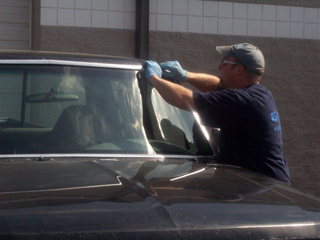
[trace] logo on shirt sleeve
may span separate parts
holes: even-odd
[[[279,120],[279,116],[278,112],[272,112],[271,114],[271,118],[272,122],[277,122]]]
[[[278,112],[272,112],[271,114],[271,118],[272,122],[277,122],[279,120],[279,116]],[[274,126],[274,131],[280,131],[281,130],[281,126],[279,125],[275,127]]]

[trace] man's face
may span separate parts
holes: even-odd
[[[235,78],[235,74],[238,69],[238,65],[237,65],[230,63],[227,62],[223,64],[222,61],[218,67],[220,71],[220,81],[219,86],[225,89],[232,88],[233,88],[234,84],[237,79]],[[234,57],[228,56],[224,56],[223,59],[232,62],[236,62],[236,58]]]

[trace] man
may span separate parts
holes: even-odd
[[[205,126],[220,128],[220,147],[221,159],[227,163],[243,167],[261,173],[290,184],[290,176],[288,166],[283,156],[282,147],[282,137],[280,120],[272,94],[264,87],[259,84],[261,76],[264,71],[265,63],[262,52],[256,47],[247,43],[242,43],[237,45],[227,46],[220,46],[215,49],[224,56],[219,66],[220,77],[207,74],[189,72],[183,69],[178,62],[167,62],[159,64],[151,61],[143,62],[146,69],[146,76],[149,81],[169,104],[188,111],[196,111],[200,116]],[[189,83],[202,92],[194,92],[182,86],[166,80],[160,77]]]

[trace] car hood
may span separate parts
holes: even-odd
[[[288,235],[292,237],[319,236],[320,200],[297,191],[288,185],[241,168],[219,164],[209,164],[192,159],[125,159],[101,159],[86,159],[53,159],[46,161],[40,161],[21,159],[7,159],[0,162],[0,227],[2,235],[20,235],[24,236],[62,234],[103,234],[148,233],[157,232],[162,234],[166,233],[192,236],[199,231],[203,233],[224,235],[229,238],[243,236],[250,234],[265,237],[272,232],[275,236]]]

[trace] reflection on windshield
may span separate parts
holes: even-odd
[[[177,146],[187,151],[191,154],[200,154],[211,155],[211,149],[208,144],[208,136],[205,140],[203,130],[199,124],[199,122],[195,121],[194,117],[191,113],[172,106],[163,100],[163,99],[155,89],[152,89],[152,104],[154,108],[158,127],[159,127],[163,140],[163,141],[172,146],[172,145]]]
[[[163,205],[169,205],[178,203],[191,202],[195,203],[200,200],[202,202],[206,199],[210,202],[231,201],[233,202],[243,200],[253,203],[255,201],[262,205],[260,194],[267,193],[277,183],[274,179],[261,175],[255,177],[255,182],[246,181],[252,176],[249,171],[212,165],[206,166],[197,164],[190,161],[182,161],[178,163],[150,162],[143,161],[127,162],[122,161],[114,162],[107,162],[100,162],[103,165],[143,188],[151,195],[159,200]],[[273,201],[277,201],[275,198]]]
[[[185,129],[184,133],[188,141],[192,141],[192,132],[191,130],[194,123],[194,121],[189,112],[176,108],[164,101],[158,92],[154,89],[152,91],[152,102],[156,111],[156,115],[157,119],[160,123],[164,120],[169,122],[174,126],[175,126],[179,129]],[[165,129],[165,128],[161,128],[162,135],[165,139],[165,134],[162,132],[166,130]]]

